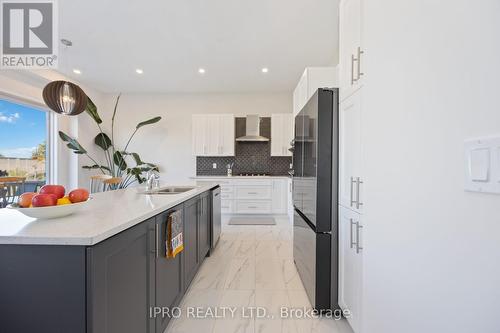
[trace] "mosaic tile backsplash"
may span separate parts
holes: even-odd
[[[198,176],[221,176],[227,174],[226,166],[234,162],[233,171],[233,176],[242,173],[263,173],[278,176],[287,175],[292,161],[292,157],[270,157],[270,142],[235,142],[235,156],[227,157],[196,157],[196,171]],[[271,117],[261,117],[260,134],[265,137],[270,138]],[[236,137],[244,136],[245,132],[246,118],[235,118],[235,127]],[[213,163],[217,163],[217,168],[213,169]]]

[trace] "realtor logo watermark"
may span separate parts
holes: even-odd
[[[9,0],[0,0],[1,15],[2,20],[1,29],[1,36],[2,40],[0,69],[38,69],[57,68],[58,51],[57,34],[57,10],[55,0],[33,0],[29,1]]]

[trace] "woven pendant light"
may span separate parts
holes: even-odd
[[[46,85],[43,91],[43,97],[44,101],[49,108],[57,113],[72,116],[77,115],[83,112],[87,106],[88,98],[82,89],[78,85],[65,81],[54,81]]]

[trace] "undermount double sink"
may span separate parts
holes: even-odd
[[[179,194],[195,189],[195,187],[179,186],[169,186],[167,187],[163,187],[151,190],[144,191],[143,194],[156,195],[170,195]]]

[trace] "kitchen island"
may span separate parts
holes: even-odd
[[[211,190],[217,187],[217,183],[193,184],[194,189],[178,194],[146,195],[143,188],[134,188],[94,194],[86,207],[71,216],[49,220],[35,220],[10,209],[0,209],[0,320],[3,332],[54,332],[91,333],[163,332],[170,320],[168,316],[151,316],[155,309],[167,309],[175,306],[179,303],[201,264],[210,251]],[[165,258],[166,246],[167,218],[171,212],[182,210],[183,224],[184,251],[174,258]]]

